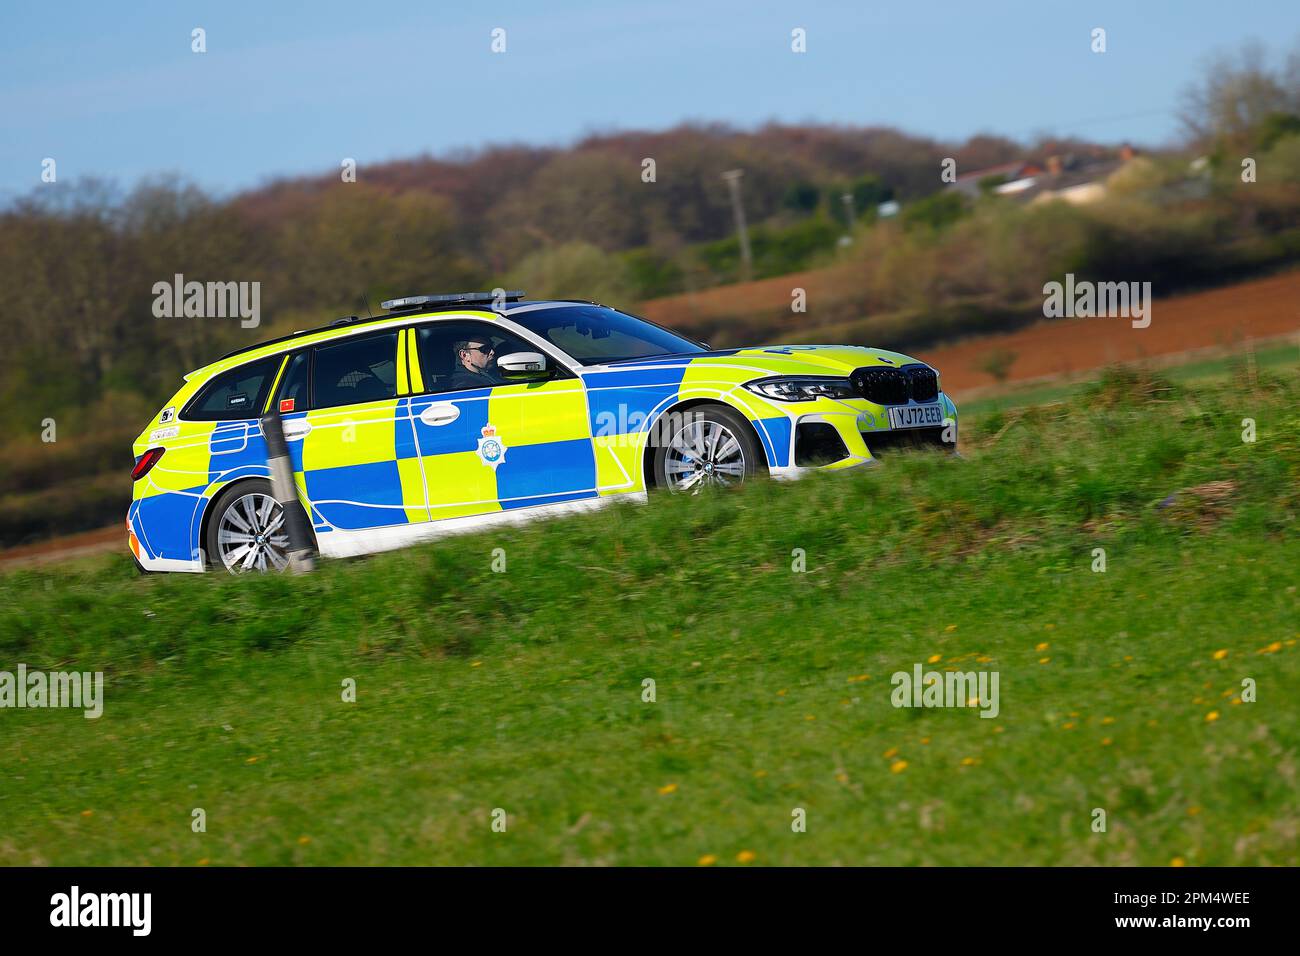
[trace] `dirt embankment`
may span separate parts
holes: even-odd
[[[1300,331],[1300,270],[1207,291],[1155,298],[1150,327],[1137,329],[1126,318],[1046,319],[1010,332],[979,335],[942,345],[904,350],[934,364],[942,372],[945,389],[957,394],[994,385],[995,379],[979,367],[989,353],[1001,350],[1015,354],[1006,379],[1013,382],[1074,374],[1118,362],[1134,362],[1282,337]],[[845,326],[841,321],[822,326],[813,315],[797,317],[806,321],[807,336],[792,334],[793,320],[789,313],[792,288],[804,288],[811,303],[843,296],[847,276],[843,269],[824,269],[656,300],[642,304],[641,313],[661,324],[689,329],[726,328],[731,321],[748,326],[747,316],[785,311],[779,341],[873,343],[857,340],[853,325],[871,328],[871,319]]]

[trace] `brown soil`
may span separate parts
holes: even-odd
[[[1008,382],[1055,377],[1094,369],[1115,363],[1133,362],[1207,349],[1240,347],[1248,341],[1274,339],[1300,332],[1300,272],[1292,272],[1204,292],[1155,299],[1150,327],[1135,329],[1127,318],[1107,318],[1046,320],[1017,331],[983,337],[918,351],[918,356],[941,371],[945,390],[957,394],[994,385],[993,377],[978,368],[984,356],[998,348],[1017,354],[1009,370]]]

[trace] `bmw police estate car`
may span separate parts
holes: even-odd
[[[575,509],[656,487],[681,492],[740,482],[759,473],[788,478],[812,468],[843,469],[870,464],[881,450],[904,443],[954,448],[957,412],[932,367],[895,352],[846,346],[780,346],[717,350],[615,309],[584,301],[532,301],[499,293],[417,296],[385,302],[383,316],[349,319],[237,351],[191,374],[135,441],[134,491],[126,522],[130,550],[146,571],[258,570],[284,567],[288,545],[284,513],[272,494],[261,417],[273,410],[281,415],[299,494],[321,555],[329,557],[381,551],[461,528],[535,514],[535,509]]]

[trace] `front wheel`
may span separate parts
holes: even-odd
[[[213,511],[207,532],[208,559],[217,567],[236,573],[251,571],[283,570],[288,564],[289,541],[283,508],[273,496],[269,482],[261,478],[242,482],[222,491],[213,504]]]
[[[727,487],[738,485],[766,469],[761,450],[748,422],[734,410],[720,406],[700,406],[681,413],[666,430],[668,437],[656,447],[654,457],[654,476],[656,485],[673,493],[697,494],[705,486]]]

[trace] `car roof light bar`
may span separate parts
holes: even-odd
[[[525,291],[505,291],[495,294],[491,292],[470,292],[446,294],[408,296],[384,301],[381,304],[384,309],[390,311],[398,311],[434,305],[460,305],[518,301],[524,297]]]

